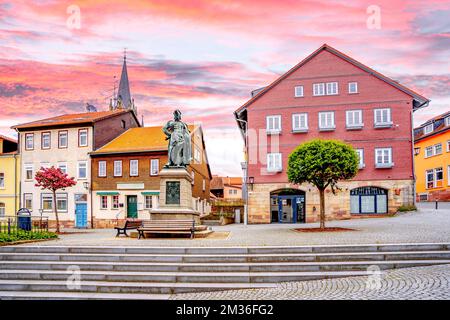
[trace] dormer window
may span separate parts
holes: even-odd
[[[446,126],[450,126],[450,116],[449,116],[445,118],[445,124]]]
[[[124,129],[126,129],[126,124],[125,120],[121,120],[121,127]]]
[[[428,124],[430,125],[425,126],[423,130],[424,134],[428,134],[432,132],[433,130],[433,124]]]

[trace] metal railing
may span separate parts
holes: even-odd
[[[16,216],[12,217],[0,217],[0,233],[14,234],[20,232],[39,232],[48,231],[49,224],[48,217],[33,216],[29,217],[31,220],[28,228],[24,226],[23,221],[21,224],[20,218]]]

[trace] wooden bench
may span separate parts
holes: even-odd
[[[121,234],[123,234],[127,237],[128,237],[127,230],[130,230],[139,228],[142,224],[142,220],[126,220],[124,224],[121,226],[116,226],[115,228],[117,231],[116,237],[117,237]]]
[[[194,237],[195,227],[195,220],[148,220],[143,222],[142,226],[138,228],[138,238],[140,239],[141,237],[145,238],[145,233],[158,234],[189,234],[191,239]]]

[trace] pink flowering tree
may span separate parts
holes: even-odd
[[[36,173],[35,178],[36,182],[35,187],[41,187],[42,190],[48,190],[52,192],[53,196],[53,210],[55,214],[56,220],[56,232],[59,233],[60,231],[59,224],[59,220],[57,208],[56,197],[56,190],[62,189],[76,185],[76,181],[73,177],[69,177],[58,168],[53,167],[47,168],[42,168]]]

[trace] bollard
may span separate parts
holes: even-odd
[[[438,202],[436,199],[435,204],[435,209],[438,210]]]

